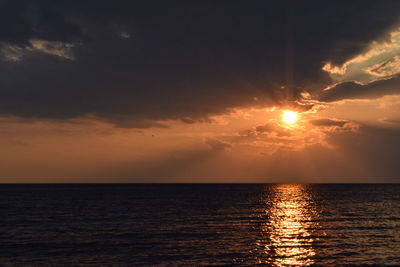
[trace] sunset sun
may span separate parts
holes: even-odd
[[[283,0],[259,1],[204,1],[160,0],[142,1],[0,0],[0,236],[0,266],[73,266],[77,265],[108,266],[353,266],[400,266],[400,0],[304,1]]]
[[[286,110],[282,112],[282,121],[285,123],[289,125],[291,125],[297,122],[298,118],[298,113],[294,111],[290,111]]]

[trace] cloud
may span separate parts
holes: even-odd
[[[338,82],[355,81],[362,83],[367,83],[377,79],[378,78],[386,78],[400,73],[399,57],[400,51],[400,28],[391,31],[387,40],[374,41],[361,53],[350,59],[341,65],[335,65],[330,62],[327,62],[322,69],[330,74],[333,79]]]
[[[235,139],[241,142],[245,142],[249,140],[258,140],[268,138],[286,138],[291,136],[292,132],[289,130],[279,125],[278,123],[274,122],[269,122],[264,124],[258,125],[249,129],[242,130],[236,133],[238,134],[232,137]]]
[[[396,56],[393,58],[388,60],[383,63],[379,63],[372,66],[371,67],[366,69],[366,72],[372,75],[380,77],[385,77],[394,75],[400,73],[400,56]]]
[[[289,127],[273,119],[267,123],[258,125],[251,128],[239,131],[235,134],[228,135],[228,134],[218,136],[219,139],[238,145],[234,147],[247,146],[251,146],[255,151],[260,150],[260,153],[265,153],[272,154],[281,150],[289,151],[300,151],[312,146],[319,146],[330,149],[336,149],[327,140],[333,136],[343,133],[356,134],[361,126],[353,121],[329,118],[309,119],[305,116],[295,127]],[[314,118],[315,114],[310,116]]]
[[[316,119],[308,121],[314,126],[321,127],[321,131],[323,131],[330,134],[334,133],[343,132],[354,132],[354,133],[358,131],[360,127],[357,123],[346,120],[324,118],[323,118],[321,119]]]
[[[70,60],[74,59],[71,49],[76,45],[71,43],[53,42],[41,40],[30,40],[31,44],[34,50],[40,51],[40,52],[65,58],[66,59],[70,59]]]
[[[76,44],[70,43],[54,42],[50,41],[38,40],[30,40],[29,43],[30,45],[24,48],[14,45],[7,44],[3,44],[0,48],[0,53],[4,59],[11,61],[22,61],[23,57],[31,54],[38,53],[48,54],[51,55],[70,60],[74,60],[74,54],[73,56],[72,48],[76,46]]]
[[[287,129],[282,127],[275,123],[268,123],[266,124],[257,126],[252,130],[256,132],[256,134],[267,134],[274,135],[282,137],[283,136],[290,136],[292,135],[291,131]]]
[[[123,31],[120,33],[120,37],[123,38],[127,39],[131,38],[131,34],[125,31]]]
[[[12,116],[43,119],[67,119],[85,117],[92,117],[123,127],[139,128],[154,127],[164,127],[165,121],[180,120],[187,123],[210,121],[211,116],[244,107],[289,106],[304,110],[311,108],[312,104],[305,101],[305,90],[312,95],[331,84],[331,77],[321,69],[326,61],[338,66],[362,52],[379,35],[391,28],[398,18],[399,1],[331,1],[326,3],[314,2],[301,3],[296,1],[268,2],[258,1],[249,3],[204,1],[198,2],[176,1],[116,2],[99,0],[76,3],[69,1],[44,1],[2,1],[0,5],[0,44],[8,50],[3,52],[9,61],[0,61],[0,116]],[[123,33],[134,34],[134,38],[129,38]]]
[[[340,120],[328,119],[324,118],[326,119],[319,119],[311,120],[310,123],[315,126],[334,126],[343,127],[349,121],[344,120]]]
[[[324,144],[323,139],[324,133],[321,131],[315,131],[312,129],[308,129],[301,127],[294,129],[288,129],[276,122],[272,121],[271,122],[253,127],[249,129],[242,130],[231,136],[221,136],[220,138],[229,142],[244,145],[251,146],[254,148],[259,148],[268,151],[270,154],[282,149],[287,150],[300,150],[307,146],[317,144],[315,143]]]
[[[400,124],[400,119],[392,119],[386,118],[381,121],[392,123],[395,124]]]
[[[400,94],[400,76],[396,76],[389,79],[378,80],[364,85],[356,82],[347,82],[339,83],[323,91],[319,99],[320,101],[329,102],[338,101],[348,99],[367,99],[383,97],[383,96],[390,95]]]
[[[213,138],[206,138],[205,141],[206,144],[210,146],[213,150],[227,150],[233,147],[232,146],[232,145],[226,142],[224,142],[220,140]]]

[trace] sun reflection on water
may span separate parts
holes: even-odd
[[[313,244],[316,241],[312,233],[318,226],[312,218],[316,216],[316,212],[312,196],[307,190],[307,186],[303,185],[296,185],[275,185],[272,190],[272,196],[270,204],[266,211],[269,218],[265,225],[263,230],[268,240],[261,241],[258,245],[262,244],[265,255],[267,255],[265,262],[260,261],[259,263],[267,263],[276,266],[306,266],[314,263],[313,257],[316,253]]]

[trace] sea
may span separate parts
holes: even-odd
[[[0,266],[257,266],[332,266],[343,265],[400,266],[400,184],[17,184],[1,184],[0,189]]]

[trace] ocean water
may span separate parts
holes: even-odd
[[[400,185],[331,184],[180,184],[155,185],[151,184],[85,184],[81,185],[0,185],[0,266],[221,266],[225,265],[296,266],[318,265],[322,266],[350,264],[359,265],[400,265]]]

